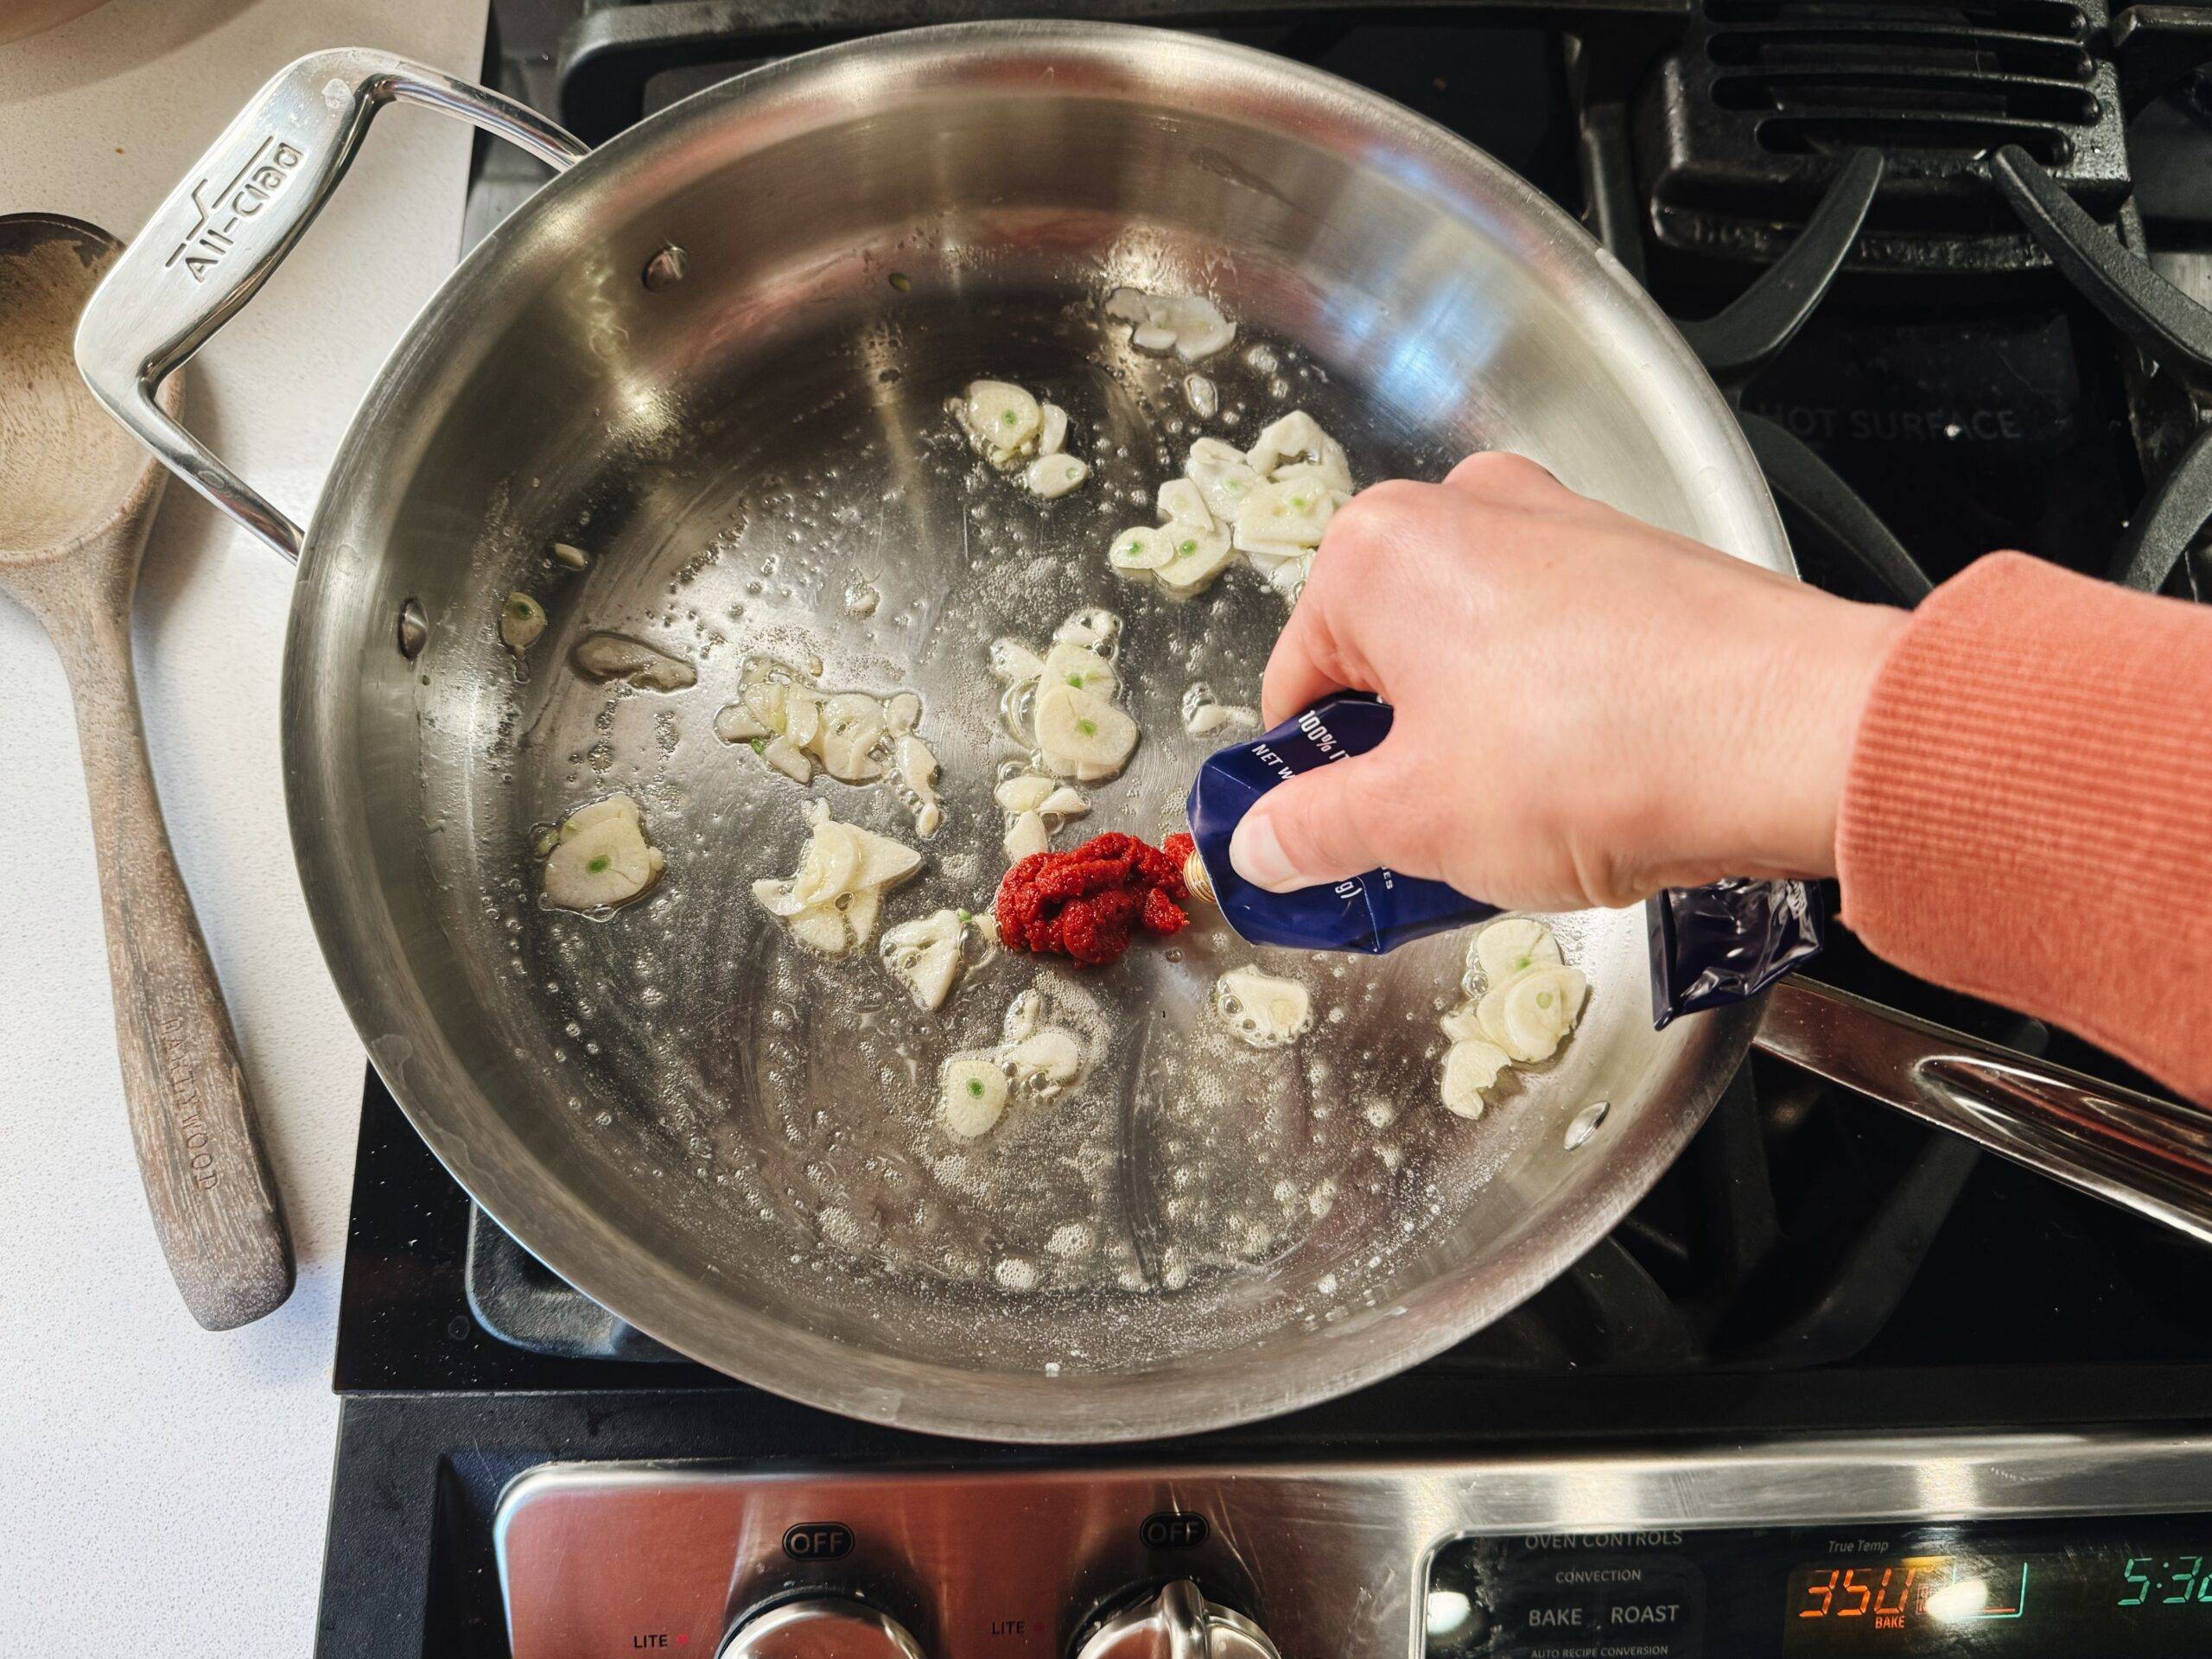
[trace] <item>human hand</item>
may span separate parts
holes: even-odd
[[[1440,485],[1386,481],[1361,493],[1335,516],[1264,676],[1262,712],[1272,727],[1338,689],[1372,691],[1394,706],[1390,734],[1377,748],[1283,783],[1262,798],[1235,831],[1230,861],[1248,881],[1279,892],[1382,868],[1434,879],[1503,908],[1548,911],[1630,904],[1657,890],[1720,878],[1833,874],[1837,811],[1853,738],[1874,677],[1905,613],[1842,600],[1649,525],[1568,490],[1532,461],[1495,452],[1471,456]]]

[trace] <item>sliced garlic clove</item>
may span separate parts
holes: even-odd
[[[799,944],[826,957],[837,958],[847,954],[851,945],[851,935],[845,918],[832,906],[823,905],[802,911],[787,918],[786,928],[790,937]]]
[[[1045,1027],[1001,1048],[1001,1058],[1012,1067],[1017,1081],[1041,1085],[1047,1090],[1058,1089],[1074,1080],[1082,1070],[1085,1056],[1084,1045],[1076,1033],[1059,1027]]]
[[[771,914],[783,919],[795,916],[808,907],[795,896],[795,884],[792,880],[762,877],[751,883],[751,893],[755,903]]]
[[[1044,1001],[1040,993],[1033,988],[1019,994],[1011,1001],[1002,1020],[1002,1041],[1007,1044],[1018,1042],[1039,1027],[1044,1011]]]
[[[922,711],[922,704],[918,695],[910,692],[901,692],[890,696],[884,703],[884,714],[887,723],[893,732],[903,734],[912,731],[917,726]]]
[[[1171,526],[1187,522],[1211,529],[1217,521],[1199,486],[1187,477],[1167,480],[1159,486],[1156,500],[1157,512],[1163,524]]]
[[[1236,513],[1234,544],[1240,550],[1266,554],[1279,551],[1294,557],[1299,550],[1317,547],[1337,509],[1334,494],[1309,480],[1294,479],[1265,482],[1254,490]]]
[[[956,910],[944,908],[885,931],[879,950],[887,970],[906,988],[917,1007],[933,1012],[944,1004],[963,966],[962,945],[965,925]]]
[[[1008,826],[1003,840],[1003,849],[1010,862],[1018,862],[1022,859],[1046,850],[1049,847],[1049,828],[1042,814],[1033,809],[1017,813]]]
[[[1068,417],[1065,410],[1053,403],[1041,403],[1038,448],[1040,457],[1058,454],[1063,450],[1068,430]]]
[[[1043,670],[1043,660],[1027,646],[1009,637],[995,640],[989,650],[989,665],[995,677],[1011,684],[1019,684],[1038,678]]]
[[[1034,716],[1039,752],[1048,769],[1058,776],[1083,782],[1100,781],[1117,774],[1127,763],[1139,734],[1135,721],[1103,696],[1065,684],[1046,683],[1039,693]]]
[[[560,839],[569,839],[605,820],[624,820],[634,825],[641,823],[641,811],[635,800],[626,793],[617,793],[575,810],[562,823],[556,833]]]
[[[849,827],[860,845],[861,866],[852,885],[855,889],[871,889],[880,892],[905,880],[920,868],[921,855],[893,838],[859,827]]]
[[[1071,613],[1052,632],[1053,644],[1077,644],[1093,650],[1111,660],[1123,625],[1119,614],[1103,607],[1086,607]]]
[[[1235,340],[1235,328],[1211,299],[1201,295],[1165,296],[1154,313],[1173,333],[1176,354],[1185,363],[1196,363],[1225,348]]]
[[[1294,467],[1307,469],[1299,475],[1318,478],[1326,488],[1349,494],[1352,487],[1348,461],[1342,446],[1303,410],[1284,415],[1264,429],[1254,443],[1248,455],[1249,465],[1257,473],[1271,478],[1284,478]]]
[[[1213,703],[1204,706],[1185,719],[1185,732],[1195,737],[1204,737],[1225,730],[1255,729],[1260,722],[1256,712],[1245,706]]]
[[[978,380],[967,385],[962,406],[963,420],[971,437],[986,449],[995,461],[1012,458],[1014,453],[1036,437],[1042,423],[1041,410],[1036,399],[1020,387],[1002,381]]]
[[[1299,481],[1312,483],[1327,492],[1339,508],[1353,495],[1347,463],[1342,461],[1339,451],[1339,460],[1333,464],[1325,465],[1297,461],[1278,467],[1271,475],[1271,482]]]
[[[792,897],[799,908],[826,903],[851,890],[859,883],[865,855],[859,831],[852,826],[826,820],[815,825],[798,872],[794,875]]]
[[[1184,467],[1186,477],[1198,487],[1213,518],[1224,523],[1233,524],[1242,506],[1263,480],[1249,464],[1243,452],[1223,440],[1209,436],[1196,440],[1186,454]]]
[[[1083,461],[1065,454],[1047,454],[1031,461],[1024,472],[1026,487],[1042,499],[1055,499],[1064,496],[1084,482],[1090,475],[1090,468]]]
[[[939,766],[933,751],[924,741],[909,732],[901,732],[894,741],[894,764],[899,779],[911,798],[918,832],[925,836],[933,835],[942,823],[943,810],[935,788]]]
[[[1051,778],[1027,772],[1003,780],[994,791],[995,801],[1005,811],[1016,814],[1038,810],[1058,786]]]
[[[1119,688],[1119,677],[1111,663],[1088,646],[1071,642],[1054,645],[1045,656],[1040,684],[1063,684],[1103,696],[1112,696]]]
[[[1573,1026],[1586,993],[1586,981],[1579,970],[1568,968],[1539,969],[1525,973],[1504,987],[1499,1017],[1508,1040],[1501,1046],[1517,1060],[1530,1064],[1548,1058]]]
[[[518,591],[510,593],[502,603],[499,633],[505,645],[518,660],[547,627],[547,615],[541,606],[531,595]]]
[[[786,723],[786,705],[792,689],[787,682],[771,679],[747,681],[741,690],[741,699],[767,732],[779,734],[785,732]]]
[[[1147,572],[1160,569],[1173,558],[1171,537],[1176,533],[1174,527],[1162,528],[1136,526],[1117,532],[1109,550],[1109,563],[1115,569],[1130,572]]]
[[[685,689],[696,683],[697,674],[690,662],[624,635],[610,632],[598,632],[584,636],[571,651],[570,662],[580,673],[601,682],[621,679],[639,687],[665,692]]]
[[[1543,923],[1526,917],[1508,917],[1491,921],[1477,933],[1469,951],[1471,965],[1478,966],[1488,986],[1501,986],[1534,969],[1560,967],[1564,958],[1549,929]]]
[[[883,758],[878,752],[888,731],[882,707],[877,699],[857,692],[835,695],[821,706],[819,732],[811,745],[831,775],[848,784],[871,781],[884,775]]]
[[[1255,543],[1250,545],[1240,547],[1251,568],[1272,583],[1275,573],[1284,566],[1309,555],[1313,551],[1288,543]]]
[[[652,887],[664,869],[664,856],[645,839],[637,804],[626,796],[615,796],[578,810],[563,823],[547,856],[543,875],[543,892],[547,903],[559,908],[584,912],[604,911],[634,900]]]
[[[734,702],[719,710],[714,719],[713,728],[717,738],[726,743],[734,744],[766,738],[772,734],[753,709],[742,702]]]
[[[1446,1038],[1454,1044],[1473,1041],[1490,1043],[1478,1018],[1475,1001],[1470,1001],[1461,1003],[1442,1017],[1440,1026]]]
[[[1125,286],[1114,289],[1102,307],[1106,315],[1115,320],[1134,323],[1144,322],[1150,315],[1147,295],[1139,289]]]
[[[795,747],[803,749],[815,749],[821,734],[823,701],[816,693],[802,688],[793,687],[789,690],[785,697],[784,734]]]
[[[961,1140],[974,1140],[984,1135],[996,1125],[1005,1111],[1008,1092],[1007,1078],[998,1062],[987,1058],[956,1057],[946,1061],[940,1071],[938,1117],[946,1132]]]
[[[1160,583],[1179,597],[1186,597],[1203,590],[1232,562],[1234,552],[1229,535],[1219,528],[1202,529],[1185,524],[1167,527],[1171,540],[1169,562],[1154,573]]]
[[[1295,980],[1267,974],[1255,968],[1246,967],[1230,970],[1217,980],[1215,990],[1215,1011],[1243,1041],[1257,1049],[1281,1047],[1296,1040],[1311,1027],[1313,1017],[1311,995],[1306,986]]]
[[[1187,687],[1181,701],[1180,713],[1186,733],[1194,737],[1204,737],[1222,730],[1255,728],[1260,722],[1257,712],[1245,706],[1220,703],[1210,684],[1200,680]]]
[[[1069,786],[1062,785],[1047,797],[1036,810],[1049,819],[1063,819],[1087,815],[1090,809],[1087,799],[1078,791]]]
[[[1516,1050],[1507,1032],[1503,1019],[1503,1008],[1507,986],[1497,986],[1484,992],[1474,1003],[1474,1016],[1477,1029],[1483,1039],[1503,1049],[1517,1061],[1526,1058]]]
[[[1442,1073],[1440,1091],[1443,1105],[1456,1116],[1471,1120],[1481,1117],[1484,1106],[1484,1096],[1510,1062],[1505,1051],[1484,1039],[1456,1040],[1446,1053]]]
[[[549,551],[556,561],[569,569],[580,570],[588,568],[591,562],[591,556],[584,549],[568,543],[557,542],[550,544]]]
[[[810,756],[785,736],[779,735],[770,740],[761,749],[762,758],[777,770],[802,785],[810,783],[814,769]]]

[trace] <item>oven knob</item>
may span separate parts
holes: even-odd
[[[1281,1659],[1276,1648],[1261,1628],[1243,1615],[1207,1599],[1193,1582],[1179,1580],[1117,1611],[1096,1628],[1078,1647],[1076,1659]]]
[[[845,1596],[815,1596],[779,1604],[749,1618],[733,1631],[720,1650],[719,1659],[924,1659],[923,1651],[905,1628],[887,1614]]]

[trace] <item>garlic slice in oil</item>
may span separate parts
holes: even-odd
[[[1504,917],[1490,922],[1476,934],[1470,953],[1472,965],[1478,967],[1487,985],[1500,986],[1531,969],[1561,966],[1563,959],[1555,939],[1545,924],[1528,917]]]
[[[1024,470],[1024,482],[1030,492],[1043,499],[1057,499],[1079,486],[1090,477],[1089,465],[1075,456],[1061,454],[1047,454],[1031,461]]]
[[[642,896],[658,879],[665,867],[664,855],[645,838],[639,804],[626,794],[618,794],[575,810],[559,824],[543,872],[543,890],[547,903],[556,907],[588,912],[613,909]]]
[[[1232,969],[1217,979],[1215,993],[1215,1010],[1239,1039],[1255,1048],[1268,1049],[1287,1046],[1303,1035],[1313,1025],[1312,995],[1306,986],[1296,980],[1269,975],[1254,967]]]
[[[1054,774],[1080,782],[1101,781],[1116,775],[1125,766],[1137,742],[1138,728],[1132,719],[1106,697],[1063,683],[1043,683],[1039,691],[1034,715],[1039,756]]]
[[[598,681],[624,680],[641,688],[666,692],[686,689],[696,683],[696,671],[690,662],[621,633],[602,631],[585,635],[570,652],[570,662],[580,673]]]
[[[1006,467],[1039,435],[1043,415],[1038,401],[1023,388],[1004,381],[984,379],[969,383],[960,402],[961,419],[970,436],[996,466]]]
[[[511,592],[502,603],[499,632],[501,640],[518,662],[547,627],[548,616],[537,601],[526,593]]]
[[[1010,1084],[1001,1064],[988,1058],[956,1057],[946,1061],[940,1070],[938,1114],[944,1128],[957,1139],[974,1140],[988,1133],[1000,1122],[1007,1106]]]
[[[1456,1116],[1469,1119],[1479,1118],[1484,1109],[1486,1094],[1510,1063],[1510,1058],[1503,1050],[1480,1038],[1455,1041],[1446,1053],[1441,1079],[1441,1103]]]
[[[917,1007],[932,1012],[942,1007],[966,964],[964,947],[969,925],[965,913],[949,907],[885,930],[879,945],[885,969],[905,988]]]

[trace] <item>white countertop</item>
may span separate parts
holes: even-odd
[[[364,1059],[322,964],[296,879],[282,801],[277,710],[289,567],[174,483],[166,493],[145,562],[137,613],[138,666],[154,764],[173,839],[226,990],[299,1252],[299,1287],[284,1309],[242,1332],[203,1333],[181,1306],[149,1225],[121,1098],[93,857],[68,696],[57,661],[34,623],[0,597],[0,1110],[11,1149],[0,1177],[0,1653],[128,1649],[170,1656],[311,1650],[337,1409],[328,1378]],[[262,81],[300,53],[336,44],[387,48],[473,78],[480,66],[483,0],[112,0],[86,18],[0,49],[0,213],[58,210],[128,237]],[[405,325],[457,257],[470,135],[460,124],[404,109],[383,116],[334,202],[263,295],[192,364],[188,421],[296,520],[306,518],[353,404]]]

